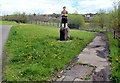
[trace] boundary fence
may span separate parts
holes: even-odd
[[[120,40],[120,32],[113,30],[115,29],[109,28],[102,28],[104,29],[98,28],[81,28],[79,29],[86,30],[99,30],[103,31],[110,32],[114,37],[115,38]]]
[[[34,21],[36,20],[30,20],[32,21],[27,21],[27,23],[31,24],[35,24],[45,26],[51,26],[58,27],[58,29],[61,25],[61,23],[60,22],[56,22],[42,21],[38,20]],[[120,40],[120,32],[118,32],[111,28],[102,28],[104,29],[98,28],[93,28],[89,27],[91,28],[80,28],[78,29],[85,30],[100,30],[104,31],[109,32],[115,36],[113,37]]]
[[[42,21],[37,20],[35,21],[27,21],[27,23],[31,24],[35,24],[45,26],[51,26],[60,27],[60,22],[54,22]]]

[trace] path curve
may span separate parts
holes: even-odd
[[[13,26],[11,25],[0,25],[0,83],[2,80],[2,52],[5,44],[8,37],[9,32],[11,27]]]
[[[86,81],[86,80],[86,79],[83,79],[83,77],[87,78],[87,77],[91,79],[87,79],[87,80],[88,81],[110,81],[109,78],[110,70],[109,63],[107,57],[108,55],[109,57],[109,49],[108,38],[106,34],[100,33],[96,33],[95,32],[96,36],[83,50],[77,57],[75,62],[73,63],[83,63],[81,64],[73,65],[71,69],[70,70],[66,70],[66,69],[61,71],[59,74],[60,75],[63,77],[57,79],[57,81],[69,81],[73,82],[78,81]],[[88,64],[92,66],[85,65],[81,65],[83,64]],[[91,76],[88,75],[92,74],[91,75]],[[92,67],[93,65],[93,69]],[[94,68],[95,67],[97,68]]]

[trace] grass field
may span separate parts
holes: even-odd
[[[0,25],[12,25],[19,24],[14,21],[0,21]]]
[[[18,26],[13,26],[9,35],[9,37],[4,49],[5,49],[6,52],[8,57],[7,60],[7,65],[4,71],[3,77],[4,77],[3,81],[49,81],[52,76],[53,75],[58,71],[64,68],[66,64],[68,64],[73,58],[79,54],[82,50],[95,36],[96,35],[90,32],[75,30],[70,30],[70,33],[72,41],[70,42],[64,42],[58,41],[59,37],[59,28],[43,26],[33,25],[20,25]]]

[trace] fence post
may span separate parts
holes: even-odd
[[[36,19],[36,23],[37,25],[37,21]]]
[[[115,29],[114,32],[114,40],[116,38],[115,35]]]

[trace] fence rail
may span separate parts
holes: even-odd
[[[31,21],[27,21],[27,23],[31,24],[35,24],[45,26],[49,26],[60,27],[61,25],[60,26],[61,23],[60,22],[56,22],[55,24],[55,22],[43,21],[35,20],[37,21],[33,20],[35,21],[32,20]],[[93,28],[89,27],[91,28],[81,28],[79,29],[86,30],[100,30],[104,31],[109,32],[114,35],[114,38],[116,38],[120,40],[120,33],[111,28],[102,28],[104,29],[98,28]]]
[[[35,24],[45,26],[51,26],[60,27],[60,23],[58,22],[51,22],[43,21],[39,21],[35,20],[37,21],[27,21],[27,23],[31,24]]]
[[[120,32],[118,32],[111,28],[102,28],[104,29],[98,28],[81,28],[79,29],[86,30],[100,30],[108,32],[110,32],[114,37],[115,38],[120,40]]]

